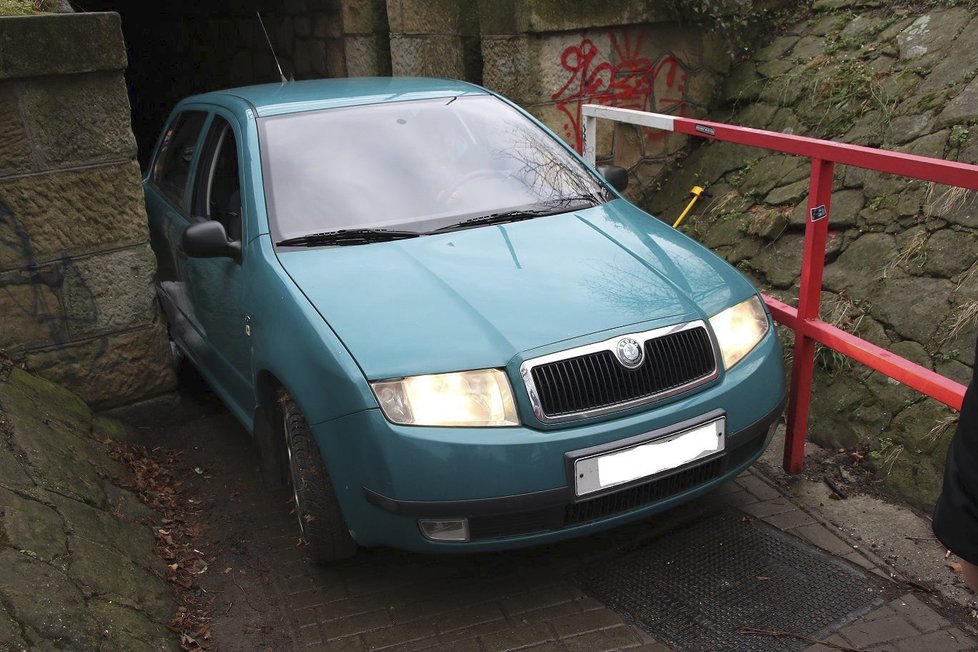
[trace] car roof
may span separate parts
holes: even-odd
[[[213,103],[231,106],[243,100],[261,117],[321,109],[417,99],[429,99],[467,95],[487,94],[488,90],[466,82],[433,78],[411,78],[380,77],[376,78],[340,78],[283,82],[234,88],[197,95],[185,99],[182,103]]]

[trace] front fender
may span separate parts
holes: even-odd
[[[295,399],[309,423],[314,424],[359,411],[377,407],[377,403],[361,370],[340,340],[279,264],[268,236],[264,235],[253,240],[250,247],[261,268],[254,277],[256,285],[253,289],[254,309],[251,318],[253,385],[257,391],[260,374],[269,373],[279,380]],[[260,405],[261,397],[256,395],[255,404]]]

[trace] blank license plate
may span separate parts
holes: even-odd
[[[655,475],[725,450],[725,419],[721,418],[702,425],[628,448],[575,460],[576,495],[580,496]]]

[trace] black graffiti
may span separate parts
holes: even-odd
[[[44,330],[35,339],[60,347],[68,343],[72,328],[93,326],[99,321],[99,311],[94,292],[78,270],[70,257],[65,256],[47,263],[40,263],[36,258],[31,236],[7,205],[0,199],[0,248],[17,252],[21,263],[15,268],[0,275],[0,290],[7,295],[9,305],[20,311]],[[14,286],[23,286],[25,273],[31,290],[27,299],[14,290]],[[99,354],[107,344],[102,337]]]

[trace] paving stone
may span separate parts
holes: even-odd
[[[747,505],[753,504],[758,502],[757,498],[745,490],[739,490],[739,491],[728,494],[722,497],[723,502],[733,507],[743,507]]]
[[[869,560],[862,554],[854,551],[854,552],[842,556],[842,558],[867,570],[873,569],[876,565]]]
[[[324,623],[321,625],[324,636],[328,640],[337,639],[388,627],[393,624],[386,610],[364,613]]]
[[[503,603],[504,610],[511,615],[571,602],[574,597],[566,588],[557,586],[548,589],[529,592],[508,597]]]
[[[511,616],[512,620],[522,623],[541,622],[548,622],[554,619],[568,615],[576,615],[581,613],[581,608],[577,602],[567,602],[525,612]]]
[[[781,493],[754,475],[749,475],[745,477],[738,477],[736,483],[743,488],[759,499],[764,501],[781,498]]]
[[[742,507],[743,511],[755,517],[762,518],[798,509],[791,502],[784,498],[777,498],[779,499],[769,500],[749,505]]]
[[[958,629],[952,629],[933,632],[899,641],[894,645],[899,652],[951,652],[959,650],[975,650],[975,642]]]
[[[853,644],[858,647],[865,647],[881,643],[886,643],[918,635],[918,631],[905,620],[898,617],[890,617],[867,622],[858,622],[843,629],[840,633]]]
[[[304,648],[324,644],[316,622],[304,626],[300,626],[295,632],[298,646]]]
[[[361,652],[367,649],[362,643],[358,637],[343,639],[312,645],[316,650],[320,650],[324,652]]]
[[[556,636],[553,630],[547,623],[535,622],[524,625],[520,625],[482,636],[481,639],[485,647],[489,650],[504,651],[518,649],[534,645],[541,644],[554,640]]]
[[[618,650],[636,647],[643,642],[638,636],[633,628],[624,625],[606,629],[560,639],[565,649],[571,652],[577,651],[584,652],[597,652],[601,650]]]
[[[439,635],[439,640],[446,644],[453,644],[457,641],[461,641],[471,639],[478,639],[483,636],[490,635],[509,629],[511,626],[508,620],[504,619],[498,619],[477,624],[443,633]]]
[[[556,642],[547,642],[524,648],[522,648],[521,652],[564,652],[565,648],[560,644]]]
[[[324,620],[333,620],[381,610],[389,611],[393,616],[398,606],[393,604],[390,594],[373,594],[368,596],[361,596],[326,602],[320,605],[317,610],[323,615]],[[290,606],[294,603],[289,599]]]
[[[795,510],[773,515],[762,519],[767,523],[782,530],[789,530],[798,527],[815,523],[814,519],[803,510]]]
[[[916,628],[925,633],[950,626],[950,622],[912,594],[907,594],[890,603],[889,607],[897,614],[909,622]]]
[[[447,612],[434,619],[435,624],[442,633],[469,627],[483,623],[503,619],[504,615],[499,605],[495,603],[485,603]]]
[[[559,637],[564,638],[596,630],[622,625],[622,619],[612,611],[605,609],[583,614],[571,615],[551,620],[550,624]]]
[[[295,594],[289,595],[288,599],[291,609],[301,610],[322,605],[326,602],[323,597],[323,594],[319,591],[314,589],[300,592]]]
[[[606,608],[602,603],[590,597],[586,596],[575,602],[584,612],[596,609],[602,609]]]
[[[367,648],[375,650],[387,648],[399,644],[429,639],[437,639],[438,629],[429,621],[417,621],[416,622],[365,632],[362,637]]]
[[[852,547],[844,541],[832,533],[825,527],[819,524],[812,524],[814,525],[803,526],[793,529],[792,533],[798,535],[826,551],[838,555],[843,556],[852,552]]]
[[[457,641],[452,641],[446,644],[444,641],[440,641],[437,645],[426,649],[435,650],[452,650],[452,652],[484,652],[482,646],[477,638]],[[390,652],[399,652],[398,648],[391,648]]]
[[[321,613],[314,607],[298,609],[293,609],[289,606],[292,613],[292,618],[295,624],[300,628],[313,626],[317,626],[323,620]]]

